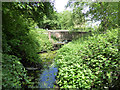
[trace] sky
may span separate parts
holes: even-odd
[[[66,6],[69,0],[55,0],[55,7],[58,12],[61,12],[65,10],[72,10],[69,8],[65,9],[65,4]],[[89,10],[89,7],[85,7],[87,8],[83,8],[85,9],[81,11],[84,13],[88,11],[86,10]]]
[[[67,2],[70,0],[55,0],[55,6],[57,10],[57,12],[61,12],[65,10],[65,5],[67,5]],[[69,10],[70,10],[70,8],[66,9]]]

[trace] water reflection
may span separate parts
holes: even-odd
[[[55,78],[57,74],[58,70],[55,66],[51,66],[49,69],[45,69],[43,73],[41,74],[40,79],[39,87],[42,88],[53,88],[54,84],[56,80]]]

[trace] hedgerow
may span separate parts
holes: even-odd
[[[118,52],[118,46],[117,48],[118,42],[118,30],[116,29],[112,29],[114,30],[108,30],[107,29],[106,34],[91,34],[90,36],[83,38],[83,37],[68,44],[64,46],[58,51],[57,56],[55,60],[59,69],[59,71],[57,77],[57,84],[62,88],[73,88],[88,89],[93,88],[98,89],[113,88],[117,88],[118,84],[119,70],[120,69],[119,64],[120,56]]]

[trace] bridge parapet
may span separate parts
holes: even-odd
[[[49,39],[52,40],[51,36],[55,37],[56,38],[60,40],[58,41],[67,40],[72,40],[76,38],[78,38],[87,33],[89,32],[81,32],[77,31],[79,32],[72,31],[74,32],[67,30],[48,30]]]

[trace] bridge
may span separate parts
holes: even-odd
[[[92,31],[86,32],[75,31],[63,30],[48,30],[47,29],[48,33],[47,32],[42,34],[47,34],[49,38],[49,39],[53,44],[54,49],[52,50],[56,50],[60,48],[61,46],[62,45],[63,45],[69,42],[70,41],[72,41],[74,39],[79,38],[86,34],[91,32]],[[45,53],[48,51],[40,51],[42,52],[37,52],[40,53]],[[56,38],[58,42],[54,43],[56,42],[53,40]],[[66,41],[66,42],[65,43],[65,41]],[[53,39],[53,38],[54,38],[54,39]]]
[[[74,32],[76,31],[63,30],[48,30],[49,41],[50,39],[52,42],[53,38],[52,40],[53,37],[57,39],[59,41],[68,40],[72,40],[80,37],[89,32],[82,32],[78,31]]]
[[[86,32],[75,31],[65,30],[48,30],[48,36],[50,41],[52,41],[53,45],[53,47],[58,48],[62,47],[60,46],[63,45],[69,42],[69,41],[73,41],[72,40],[83,36],[83,35],[88,33],[92,31]],[[54,42],[53,38],[57,40],[58,41],[60,42],[54,43]],[[65,43],[65,41],[66,41],[66,42]]]

